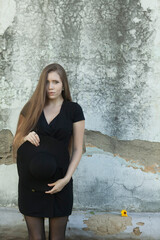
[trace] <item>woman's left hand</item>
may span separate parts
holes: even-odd
[[[51,190],[47,191],[44,192],[46,193],[53,194],[61,191],[68,182],[63,178],[61,179],[60,179],[53,183],[48,184],[48,186],[54,186]]]

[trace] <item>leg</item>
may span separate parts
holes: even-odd
[[[49,218],[49,240],[65,240],[65,234],[68,218],[68,216],[64,216],[66,217],[61,217]]]
[[[43,240],[47,239],[45,237],[45,235],[44,218],[42,217],[38,217],[24,216],[28,230],[29,240]]]

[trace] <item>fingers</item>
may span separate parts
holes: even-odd
[[[45,192],[45,193],[52,194],[56,193],[61,191],[65,185],[63,180],[61,179],[59,179],[59,180],[53,183],[47,184],[50,186],[55,186],[50,190]]]
[[[39,144],[39,143],[35,137],[31,136],[30,137],[32,144],[35,144],[33,145],[38,146]]]
[[[50,183],[47,185],[51,186],[55,186],[50,190],[45,192],[46,193],[52,194],[58,192],[57,190],[58,190],[56,185],[57,183],[55,181],[54,183]]]
[[[47,184],[50,186],[54,186],[51,190],[44,192],[47,193],[51,194],[55,193],[55,183]]]
[[[40,139],[37,133],[33,131],[28,134],[28,139],[33,145],[38,146],[40,145],[39,141],[40,143]]]
[[[37,133],[34,132],[34,136],[39,143],[40,139]]]
[[[52,186],[56,185],[54,184],[56,183],[50,183],[47,185]]]
[[[51,190],[47,191],[45,191],[45,193],[52,194],[56,193],[62,190],[60,188],[56,188],[56,186],[54,186]]]

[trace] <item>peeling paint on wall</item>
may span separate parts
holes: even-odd
[[[120,211],[125,208],[127,211],[146,212],[155,212],[159,209],[160,189],[160,177],[159,173],[145,172],[138,168],[128,167],[130,164],[123,158],[117,155],[116,156],[111,153],[105,152],[99,148],[93,147],[87,147],[87,151],[83,156],[77,170],[74,175],[74,189],[77,189],[74,193],[74,208],[83,209],[95,209],[105,211]],[[88,155],[93,155],[89,157]]]
[[[123,140],[119,140],[115,137],[111,137],[95,131],[91,131],[85,130],[86,140],[86,146],[89,147],[97,147],[104,150],[104,151],[109,152],[117,156],[121,157],[128,162],[129,162],[128,166],[130,166],[136,169],[140,169],[145,172],[160,173],[160,143],[158,142],[152,142],[140,140],[133,140],[127,141]]]
[[[8,165],[13,163],[12,153],[12,149],[13,135],[10,130],[6,129],[5,129],[1,131],[0,132],[0,164],[4,164]]]

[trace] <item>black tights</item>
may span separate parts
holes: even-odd
[[[45,233],[44,218],[42,217],[38,217],[24,216],[27,226],[28,230],[29,240],[46,240]],[[65,234],[68,218],[68,216],[64,216],[66,217],[61,217],[49,218],[49,240],[65,240]]]

